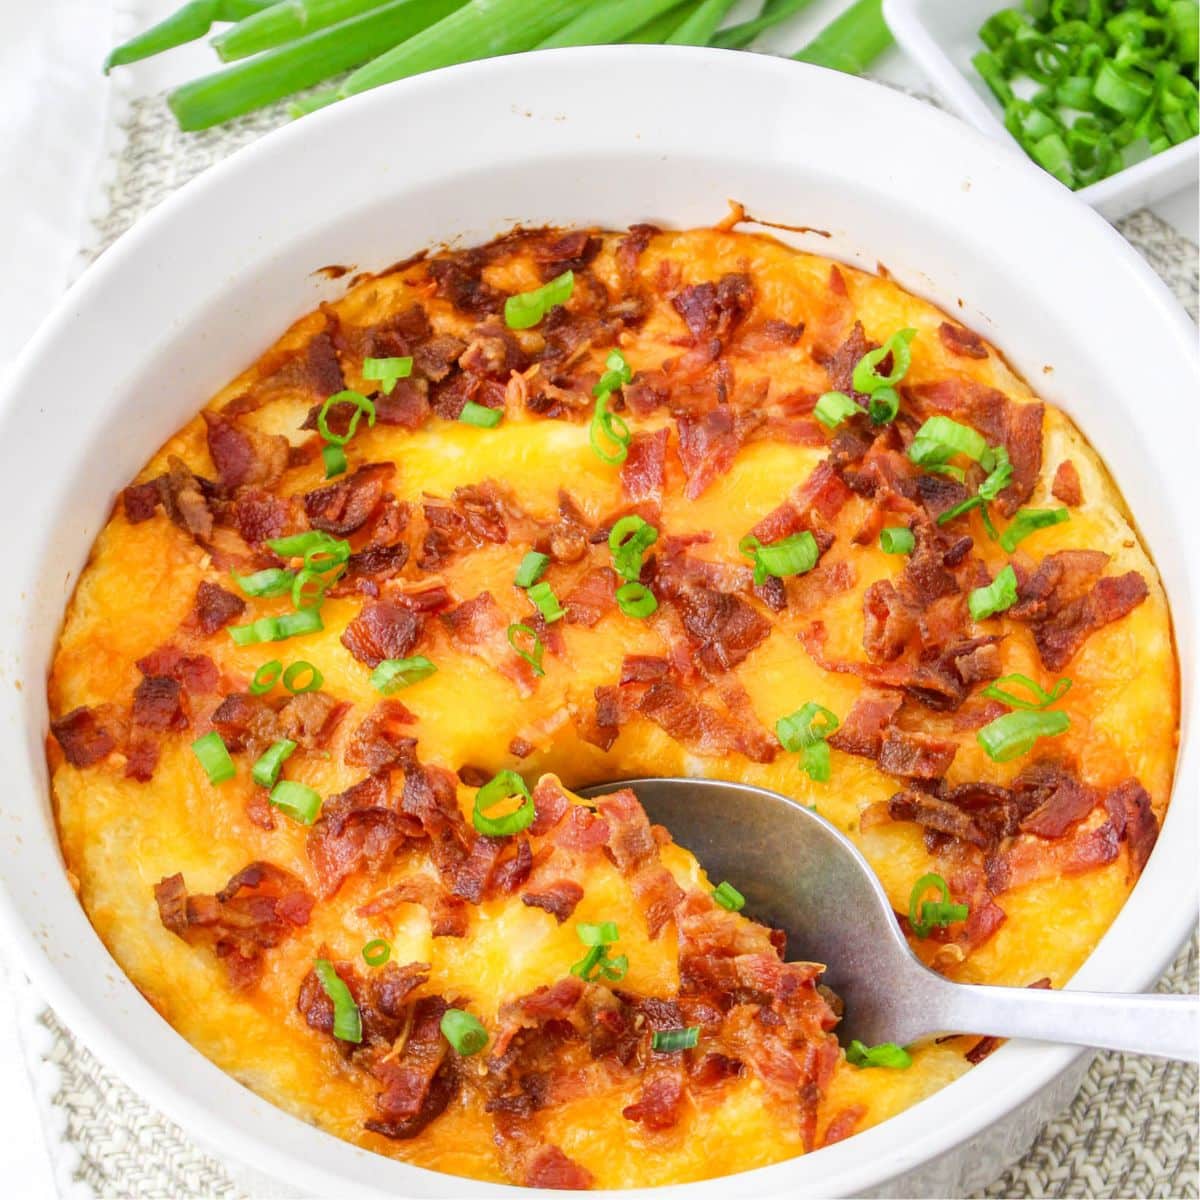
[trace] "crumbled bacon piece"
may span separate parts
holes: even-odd
[[[344,702],[339,702],[324,692],[316,691],[297,694],[286,701],[278,713],[279,728],[284,737],[307,749],[324,749],[344,716],[351,706]]]
[[[580,624],[590,628],[616,607],[617,574],[610,567],[602,566],[588,571],[569,593],[564,596],[563,602],[567,623]]]
[[[227,519],[245,542],[252,546],[257,546],[271,539],[281,537],[297,528],[298,521],[293,511],[295,502],[252,487],[247,487],[240,492],[227,508]]]
[[[761,414],[735,414],[729,405],[719,405],[699,415],[683,413],[677,419],[679,457],[687,477],[684,493],[689,500],[696,500],[715,479],[729,471],[740,448],[761,420]]]
[[[172,644],[164,644],[137,661],[135,665],[144,676],[169,676],[179,681],[190,695],[201,695],[214,692],[219,684],[220,676],[215,664],[206,654],[188,655]]]
[[[653,238],[661,230],[650,224],[642,223],[630,226],[628,233],[618,242],[614,255],[617,267],[624,278],[629,279],[635,276],[637,272],[638,260]]]
[[[938,333],[943,346],[953,355],[975,359],[984,359],[988,357],[988,351],[984,342],[973,330],[943,321],[939,326]]]
[[[1052,495],[1070,507],[1076,507],[1083,503],[1083,497],[1080,478],[1077,469],[1072,461],[1068,459],[1063,461],[1057,466],[1052,485]]]
[[[589,1171],[568,1157],[558,1146],[544,1145],[537,1150],[527,1163],[523,1182],[525,1187],[568,1190],[590,1190],[595,1179]]]
[[[51,732],[59,744],[68,763],[78,768],[91,766],[103,760],[116,748],[117,740],[112,730],[103,723],[95,709],[81,705],[50,723]]]
[[[569,917],[584,895],[583,888],[573,880],[559,879],[540,886],[535,890],[528,891],[522,894],[522,902],[528,906],[540,908],[553,915],[557,923],[561,924]]]
[[[373,668],[378,666],[383,660],[408,657],[422,636],[424,625],[423,617],[406,605],[384,600],[366,604],[356,618],[349,623],[342,635],[341,642],[357,660]]]
[[[247,693],[231,693],[225,697],[209,719],[231,751],[247,750],[255,758],[280,736],[279,718],[265,698]]]
[[[416,738],[403,733],[405,728],[415,722],[416,718],[400,701],[388,698],[378,703],[355,731],[344,753],[344,760],[349,765],[365,767],[370,774],[400,766],[407,767],[415,763]]]
[[[444,615],[443,619],[457,644],[468,653],[475,655],[513,680],[522,696],[532,695],[535,679],[531,666],[513,652],[507,637],[508,622],[490,593],[485,591]]]
[[[262,433],[243,426],[221,414],[205,410],[202,414],[206,422],[207,444],[222,487],[228,493],[244,486],[253,485],[268,488],[279,480],[288,465],[289,447],[288,440],[280,435]]]
[[[348,476],[304,495],[305,510],[313,527],[340,536],[354,532],[364,524],[383,500],[386,483],[394,473],[395,468],[393,463],[375,463],[362,466]]]
[[[435,281],[437,294],[449,300],[456,309],[473,316],[484,317],[498,312],[504,305],[506,295],[482,280],[482,271],[486,263],[483,256],[474,250],[435,259],[428,264],[429,275]]]
[[[665,475],[665,459],[669,433],[665,427],[651,433],[641,431],[634,433],[628,447],[627,456],[620,473],[623,488],[632,501],[661,501]]]
[[[189,727],[190,719],[181,683],[175,678],[168,676],[145,676],[135,690],[133,698],[132,718],[134,725],[160,732],[179,731]]]
[[[657,1069],[648,1073],[638,1100],[622,1110],[622,1115],[627,1119],[644,1125],[647,1129],[659,1131],[674,1127],[680,1119],[684,1098],[684,1090],[681,1067],[676,1066]]]
[[[942,778],[949,768],[957,752],[957,743],[925,733],[891,727],[884,731],[877,761],[881,770],[895,775],[928,780]]]
[[[724,341],[744,318],[753,306],[755,297],[754,286],[748,275],[740,274],[726,274],[717,283],[705,282],[687,287],[671,298],[673,306],[686,325],[694,341],[715,338]]]
[[[210,636],[243,614],[246,608],[245,601],[238,596],[217,585],[205,580],[199,584],[191,616],[192,621],[201,634]]]
[[[381,776],[369,776],[341,794],[327,798],[307,837],[306,849],[318,878],[322,895],[327,897],[333,894],[350,874],[362,870],[373,873],[380,869],[410,837],[420,835],[420,827],[393,808],[386,781]]]
[[[768,637],[773,626],[748,603],[737,595],[706,588],[694,588],[685,591],[675,599],[685,628],[695,647],[696,659],[707,672],[727,671],[740,664],[748,654]]]

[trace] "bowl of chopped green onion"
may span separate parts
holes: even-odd
[[[1200,151],[1200,96],[1197,86],[1200,39],[1200,4],[1195,0],[1019,0],[1005,8],[996,0],[884,0],[884,14],[898,42],[923,70],[947,105],[984,132],[1015,143],[1030,159],[1111,220],[1195,182]]]

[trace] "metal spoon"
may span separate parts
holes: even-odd
[[[776,793],[749,785],[709,779],[645,778],[582,788],[582,797],[601,795],[623,785],[632,788],[653,822],[665,825],[680,844],[695,854],[713,881],[728,880],[746,896],[746,912],[788,933],[789,956],[827,964],[824,980],[844,1001],[845,1013],[838,1032],[844,1044],[855,1038],[868,1045],[890,1042],[905,1046],[936,1033],[976,1033],[1113,1049],[1200,1062],[1200,999],[1193,996],[1112,994],[955,984],[924,966],[910,950],[882,886],[857,848],[822,817]]]

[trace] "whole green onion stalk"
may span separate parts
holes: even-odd
[[[191,0],[170,15],[140,34],[113,49],[106,58],[103,69],[106,75],[115,66],[124,65],[150,57],[205,36],[215,21],[239,21],[274,4],[276,0]]]
[[[892,35],[882,15],[882,0],[857,0],[848,9],[818,33],[814,39],[793,56],[796,60],[837,70],[851,74],[862,74],[873,61],[893,43]]]

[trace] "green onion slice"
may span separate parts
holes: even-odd
[[[880,533],[880,547],[885,553],[894,554],[911,554],[915,546],[915,537],[908,527],[885,527]]]
[[[375,407],[372,401],[357,391],[347,389],[330,395],[324,402],[318,414],[317,422],[318,430],[325,441],[342,447],[349,442],[356,431],[361,416],[366,414],[369,427],[373,427],[376,419]],[[328,423],[328,415],[332,407],[345,404],[351,405],[354,409],[345,434],[337,434],[330,430]]]
[[[464,1057],[472,1055],[483,1049],[489,1039],[485,1028],[472,1014],[456,1008],[448,1008],[443,1015],[440,1024],[441,1031],[456,1053]]]
[[[271,660],[261,665],[256,671],[248,688],[251,694],[260,695],[269,691],[281,677],[283,670],[282,663],[278,660]]]
[[[1059,710],[1015,711],[1000,716],[977,732],[977,742],[994,762],[1008,762],[1029,752],[1039,738],[1057,736],[1067,731],[1070,726],[1069,715]]]
[[[379,381],[382,392],[390,395],[399,379],[409,377],[413,366],[412,356],[375,358],[367,356],[363,359],[361,374],[365,380]]]
[[[1007,564],[989,585],[971,590],[968,599],[968,606],[972,620],[979,621],[1008,609],[1017,601],[1017,579],[1012,564]]]
[[[906,374],[911,364],[911,353],[910,344],[917,333],[916,329],[906,328],[896,332],[881,346],[865,354],[853,368],[852,385],[855,391],[869,395],[883,388],[893,388]],[[886,375],[882,375],[877,371],[878,366],[888,355],[892,355],[892,370]]]
[[[348,459],[342,446],[330,443],[326,443],[322,448],[322,457],[326,479],[334,478],[348,471]]]
[[[697,1045],[700,1031],[700,1026],[692,1026],[685,1028],[653,1031],[652,1040],[652,1049],[659,1053],[673,1053],[693,1048]]]
[[[813,411],[815,418],[829,429],[835,429],[847,419],[863,411],[851,397],[840,391],[831,391],[823,394],[818,400]]]
[[[948,884],[939,874],[931,873],[923,876],[916,882],[910,894],[908,915],[910,926],[917,937],[925,939],[934,927],[943,927],[953,922],[966,920],[969,914],[969,906],[950,902]],[[926,893],[935,888],[941,895],[937,901],[925,899]]]
[[[637,581],[631,581],[624,584],[616,590],[615,596],[619,609],[624,615],[637,619],[645,619],[657,611],[658,602],[652,591]]]
[[[1061,678],[1055,683],[1050,691],[1046,691],[1034,680],[1024,674],[1014,673],[1000,677],[980,692],[982,696],[999,701],[1014,709],[1031,710],[1040,710],[1061,699],[1072,686],[1072,680],[1065,677]],[[1025,698],[1014,694],[1001,685],[1022,687],[1029,692],[1033,699]]]
[[[597,397],[589,429],[589,443],[594,453],[606,464],[612,466],[619,465],[625,461],[632,436],[630,429],[622,417],[609,410],[610,393],[603,392]]]
[[[527,593],[530,600],[536,607],[547,624],[555,622],[563,618],[566,614],[549,583],[545,582],[539,582],[528,588]]]
[[[538,581],[549,565],[550,559],[548,555],[532,550],[526,553],[522,559],[514,578],[515,585],[524,588],[528,588]]]
[[[745,906],[745,896],[727,881],[722,881],[712,893],[713,898],[716,903],[727,910],[734,912],[740,911]]]
[[[658,540],[658,529],[634,513],[618,520],[611,529],[608,541],[614,567],[618,574],[628,580],[637,581],[640,576],[645,552]]]
[[[551,308],[566,303],[572,295],[574,283],[574,273],[568,270],[546,284],[527,292],[509,296],[505,303],[505,322],[508,327],[514,329],[527,329],[538,325]]]
[[[946,465],[953,456],[961,454],[984,465],[989,471],[994,465],[994,456],[990,455],[986,440],[976,431],[945,416],[935,415],[927,419],[918,430],[908,450],[908,456],[914,464],[930,467],[941,467]]]
[[[413,656],[399,659],[385,659],[374,669],[370,677],[371,686],[384,695],[388,695],[396,691],[415,684],[437,672],[437,666],[425,656]]]
[[[292,586],[291,595],[293,606],[299,610],[318,608],[324,602],[326,589],[336,581],[337,575],[329,579],[324,578],[324,574],[306,566],[295,575]]]
[[[290,593],[294,576],[293,572],[280,568],[268,568],[246,576],[241,576],[235,571],[231,571],[231,575],[237,585],[245,595],[257,598],[271,598]]]
[[[890,423],[898,415],[900,403],[900,396],[893,387],[881,387],[871,393],[868,404],[868,412],[873,424],[882,425]]]
[[[501,422],[504,415],[503,409],[491,408],[479,404],[473,401],[467,401],[459,415],[458,420],[463,423],[481,428],[496,428]]]
[[[299,782],[282,780],[274,785],[269,797],[270,804],[301,824],[311,825],[319,813],[322,803],[320,795],[313,789]]]
[[[391,959],[391,946],[385,939],[377,938],[369,941],[362,947],[361,953],[364,960],[370,967],[378,967],[384,965]]]
[[[322,630],[324,626],[318,610],[313,607],[278,616],[260,618],[248,625],[227,627],[234,643],[240,646],[284,640],[291,637]]]
[[[776,724],[776,735],[784,749],[791,753],[803,753],[802,767],[813,781],[828,782],[831,773],[829,749],[826,740],[840,725],[835,713],[811,700],[791,715],[779,718]]]
[[[542,677],[546,673],[542,664],[545,648],[537,632],[531,627],[522,623],[514,623],[509,625],[506,632],[508,642],[516,654],[530,665],[535,677]],[[518,643],[519,638],[528,640],[531,648],[527,650],[522,648]]]
[[[536,812],[531,794],[523,778],[512,770],[502,770],[478,790],[475,797],[473,813],[473,824],[478,832],[487,836],[498,837],[511,836],[527,828],[534,820]],[[516,797],[521,797],[521,804],[514,810],[499,816],[490,816],[486,810]]]
[[[804,530],[773,543],[764,546],[754,535],[747,535],[741,539],[738,546],[739,552],[751,559],[754,565],[754,584],[761,587],[768,576],[783,578],[806,573],[816,565],[819,557],[819,548],[812,532]]]
[[[586,946],[610,945],[619,940],[619,927],[615,922],[609,921],[595,923],[580,922],[576,924],[576,932],[579,939]]]
[[[584,980],[590,982],[602,977],[614,982],[623,978],[628,969],[628,957],[623,954],[611,959],[607,953],[609,946],[602,944],[590,947],[584,957],[570,967],[571,973]]]
[[[622,352],[618,349],[614,349],[607,356],[605,365],[606,369],[593,389],[593,395],[599,397],[603,394],[610,394],[631,381],[632,377],[632,371]]]
[[[359,1043],[363,1040],[360,1012],[348,987],[338,974],[329,960],[317,958],[313,965],[314,972],[323,989],[333,1005],[334,1011],[333,1033],[338,1039],[353,1043]]]
[[[1068,509],[1064,508],[1050,510],[1020,509],[1000,536],[999,541],[1003,549],[1011,554],[1020,542],[1037,530],[1069,521],[1070,515]]]
[[[213,730],[193,742],[192,749],[212,784],[219,784],[233,778],[236,773],[236,768],[221,736],[217,731]]]
[[[273,743],[259,758],[253,765],[251,774],[254,782],[260,786],[270,789],[276,785],[284,762],[296,750],[297,742],[287,739],[282,739]]]
[[[283,558],[303,558],[305,567],[320,572],[325,572],[346,562],[350,556],[351,548],[349,542],[335,537],[321,530],[310,530],[302,533],[269,540],[267,546]]]
[[[857,1039],[853,1039],[846,1051],[846,1062],[860,1068],[878,1068],[905,1069],[911,1066],[912,1058],[905,1049],[894,1043],[884,1043],[869,1047]]]
[[[319,690],[324,681],[322,674],[314,665],[305,660],[299,660],[290,665],[284,672],[282,681],[285,688],[293,694],[300,694]],[[307,673],[309,678],[303,683],[297,682]]]

